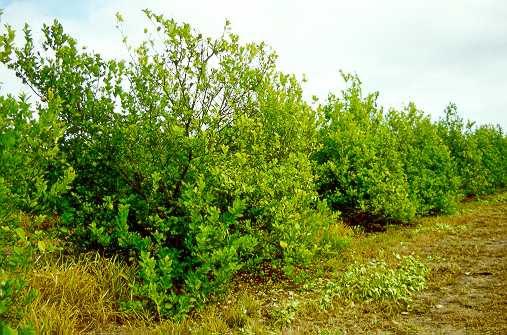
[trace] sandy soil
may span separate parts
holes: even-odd
[[[421,249],[422,254],[432,255],[436,258],[432,265],[432,272],[428,289],[416,296],[412,307],[406,312],[391,321],[399,327],[391,331],[395,333],[431,334],[507,334],[507,205],[502,203],[470,209],[470,213],[459,218],[467,229],[462,231],[447,234],[433,245],[429,245]]]

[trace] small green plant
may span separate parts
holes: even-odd
[[[0,334],[3,335],[36,335],[36,333],[32,326],[21,326],[16,329],[13,328],[8,325],[2,321],[0,321]]]
[[[399,266],[395,268],[390,267],[383,261],[372,261],[366,264],[355,263],[349,266],[347,270],[335,281],[329,283],[326,287],[320,303],[322,308],[327,308],[335,297],[353,300],[382,300],[387,299],[391,300],[408,301],[412,293],[424,289],[426,285],[426,279],[428,272],[426,265],[413,256],[407,256],[401,257],[397,254],[397,258],[401,261]]]
[[[299,300],[295,299],[291,299],[281,303],[274,306],[270,313],[271,316],[274,320],[275,324],[286,326],[290,324],[295,320],[300,304]]]

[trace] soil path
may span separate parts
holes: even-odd
[[[432,263],[432,272],[428,289],[415,297],[413,305],[409,310],[391,321],[398,329],[390,329],[396,333],[433,334],[507,334],[507,203],[502,202],[469,208],[467,213],[456,218],[456,227],[462,226],[466,229],[451,231],[433,244],[422,247],[419,252],[436,258]]]

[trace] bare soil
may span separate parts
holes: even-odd
[[[345,334],[373,333],[382,334],[507,334],[507,203],[501,201],[497,203],[467,205],[463,214],[447,218],[431,218],[426,221],[439,220],[444,223],[444,232],[425,233],[425,238],[415,238],[405,245],[405,252],[430,259],[429,263],[431,271],[427,289],[415,296],[410,304],[401,308],[387,305],[381,306],[359,306],[343,314],[341,332]],[[351,317],[355,323],[349,322]]]
[[[409,333],[426,334],[507,334],[507,207],[504,203],[491,206],[485,206],[460,219],[469,227],[465,231],[447,235],[433,245],[429,245],[421,251],[430,255],[439,255],[443,260],[433,263],[433,272],[428,289],[415,298],[413,309],[408,315],[396,318],[395,321],[405,326]]]

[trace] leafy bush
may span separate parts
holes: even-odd
[[[486,193],[493,193],[496,189],[504,187],[507,185],[507,138],[503,133],[502,129],[498,126],[494,127],[489,125],[483,125],[476,128],[472,136],[473,140],[477,143],[477,147],[480,152],[482,169],[481,172],[487,182],[482,186]]]
[[[0,97],[0,200],[2,204],[0,211],[0,220],[4,219],[14,210],[21,210],[27,213],[37,213],[48,212],[57,208],[60,195],[66,192],[75,175],[73,170],[59,155],[58,142],[63,135],[63,129],[61,123],[57,121],[56,116],[59,110],[59,102],[51,97],[47,107],[38,109],[38,119],[33,119],[33,111],[23,95],[19,100],[9,97]]]
[[[418,216],[441,212],[447,213],[454,211],[459,194],[459,174],[448,148],[440,136],[435,125],[431,121],[429,117],[416,109],[415,105],[411,104],[403,112],[391,110],[388,115],[388,123],[391,130],[398,140],[398,150],[401,154],[404,170],[408,183],[408,190],[411,200],[415,204]]]
[[[382,110],[376,105],[377,93],[363,97],[359,79],[350,75],[343,75],[349,86],[342,94],[342,98],[330,95],[327,104],[321,107],[323,121],[320,130],[322,148],[315,154],[316,168],[319,179],[318,184],[320,194],[327,200],[331,207],[340,211],[347,216],[353,216],[359,211],[382,219],[409,220],[415,215],[415,209],[408,195],[408,185],[404,170],[402,156],[398,150],[396,136],[387,126]]]
[[[477,195],[489,193],[500,187],[504,187],[506,183],[507,162],[505,156],[507,139],[503,133],[501,127],[483,126],[474,128],[474,123],[470,121],[466,123],[458,114],[456,105],[450,104],[446,110],[444,119],[440,120],[438,127],[440,135],[444,140],[449,149],[457,167],[461,179],[461,183],[460,187],[464,195]]]
[[[317,145],[314,111],[303,101],[300,85],[295,78],[276,71],[274,54],[263,44],[240,44],[238,37],[225,28],[223,36],[217,39],[206,38],[189,27],[146,11],[146,15],[155,26],[152,36],[136,48],[131,48],[132,61],[104,60],[99,56],[78,50],[76,41],[66,34],[59,23],[43,27],[44,39],[40,51],[35,48],[30,30],[25,28],[25,45],[17,48],[9,34],[4,35],[3,61],[45,101],[52,93],[62,103],[54,116],[65,128],[58,142],[61,152],[54,158],[64,159],[77,171],[71,192],[63,197],[59,213],[78,243],[87,248],[101,248],[110,253],[121,253],[138,259],[140,281],[132,286],[137,300],[124,303],[125,308],[152,307],[159,316],[181,314],[205,301],[210,294],[217,294],[239,269],[254,266],[266,260],[288,265],[307,264],[318,251],[318,236],[334,218],[315,190],[310,154]]]
[[[21,224],[20,218],[10,217],[9,219],[0,221],[0,334],[35,334],[31,325],[23,324],[20,322],[25,312],[25,307],[35,299],[37,295],[37,291],[30,287],[26,280],[26,274],[30,269],[32,265],[33,256],[37,250],[37,239],[29,235]]]
[[[331,94],[326,104],[319,107],[319,133],[321,146],[314,155],[319,193],[333,209],[338,210],[352,222],[377,221],[381,220],[408,221],[416,215],[423,215],[452,212],[462,195],[490,193],[505,185],[507,167],[506,156],[506,139],[500,127],[484,126],[476,127],[470,122],[465,124],[459,116],[455,104],[447,107],[445,119],[433,124],[430,118],[411,104],[402,111],[391,110],[386,114],[377,105],[377,93],[363,96],[359,79],[355,76],[344,74],[344,79],[349,85],[340,98]]]

